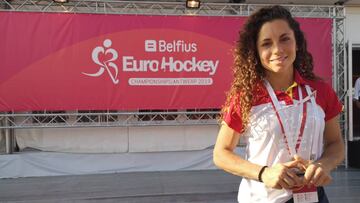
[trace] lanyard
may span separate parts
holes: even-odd
[[[274,91],[270,84],[267,80],[263,80],[265,81],[265,85],[270,96],[273,108],[276,114],[285,143],[287,149],[290,155],[293,156],[296,154],[300,146],[302,139],[306,121],[307,113],[307,106],[305,102],[302,95],[301,86],[298,86],[298,92],[300,104],[300,110],[299,114],[303,116],[302,117],[300,125],[297,129],[295,135],[297,135],[296,143],[292,142],[296,139],[291,139],[290,137],[289,128],[287,128],[284,125],[285,116],[283,111],[280,110],[282,109]],[[297,105],[299,104],[294,104]]]
[[[318,155],[322,153],[323,152],[318,152],[318,149],[322,149],[322,142],[323,144],[322,137],[320,131],[320,121],[317,119],[313,122],[314,124],[314,135],[320,135],[315,137],[316,138],[315,142],[312,138],[311,144],[311,148],[310,153],[311,153],[309,159],[311,160],[315,160],[319,158]],[[310,95],[315,95],[316,93],[316,91],[312,92],[309,86],[307,84],[305,87],[308,95],[312,96],[310,97],[312,105],[313,110],[316,118],[319,118],[320,118],[319,111],[316,104],[315,97]]]

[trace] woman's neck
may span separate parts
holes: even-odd
[[[279,90],[284,91],[293,84],[294,80],[294,71],[292,67],[289,71],[284,72],[280,73],[276,73],[268,71],[266,73],[266,78],[269,82],[274,90]]]

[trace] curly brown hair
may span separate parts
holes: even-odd
[[[233,113],[240,112],[244,131],[249,122],[250,112],[253,100],[253,92],[257,83],[265,78],[265,71],[260,61],[257,49],[257,42],[259,33],[261,28],[264,23],[279,19],[286,21],[294,33],[297,47],[296,58],[294,62],[294,66],[301,76],[310,80],[314,80],[318,78],[313,72],[313,62],[312,55],[308,52],[306,40],[303,32],[301,31],[299,23],[295,20],[287,9],[281,6],[275,5],[276,6],[265,7],[252,14],[247,20],[239,34],[240,34],[235,51],[235,59],[233,69],[233,73],[234,79],[230,89],[227,93],[226,101],[222,109],[222,118],[227,112],[228,114],[230,104],[233,103],[234,107]]]

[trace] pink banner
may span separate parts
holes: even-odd
[[[53,110],[102,110],[106,109],[127,110],[150,109],[185,109],[220,108],[223,103],[232,78],[231,67],[233,60],[233,49],[242,25],[245,21],[245,17],[205,17],[183,16],[150,16],[77,14],[0,12],[0,43],[2,47],[0,51],[0,111]],[[330,79],[332,71],[331,36],[331,19],[299,19],[308,39],[309,48],[314,57],[316,73],[322,77]]]

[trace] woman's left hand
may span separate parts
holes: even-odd
[[[330,170],[327,170],[322,164],[308,160],[303,159],[299,156],[295,155],[294,160],[296,160],[303,164],[302,167],[305,171],[304,177],[304,181],[306,185],[315,185],[316,187],[321,186],[327,185],[332,181],[332,177],[330,175]]]
[[[330,170],[328,170],[323,166],[320,163],[314,162],[310,163],[309,163],[306,169],[304,177],[305,181],[305,184],[310,185],[315,185],[316,187],[328,185],[332,180],[332,178],[330,175]]]

